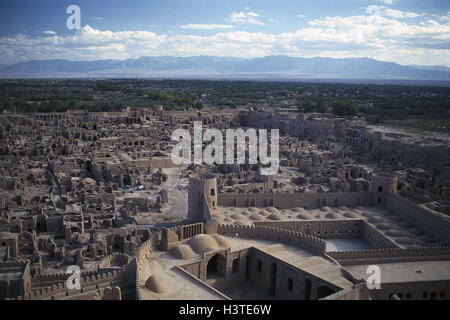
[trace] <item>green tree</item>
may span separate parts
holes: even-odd
[[[359,110],[357,105],[354,101],[344,100],[340,100],[342,101],[337,101],[333,106],[333,112],[335,115],[344,116],[353,116],[357,114]]]

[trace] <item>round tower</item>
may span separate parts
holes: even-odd
[[[206,218],[203,213],[205,208],[204,207],[204,198],[211,209],[216,208],[217,206],[217,180],[215,176],[207,174],[209,175],[194,175],[189,178],[188,205],[188,219],[198,220],[202,220]]]
[[[372,172],[372,178],[370,192],[371,192],[374,203],[384,203],[387,193],[396,193],[397,187],[397,177],[395,174],[383,172]]]

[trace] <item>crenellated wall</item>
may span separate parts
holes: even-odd
[[[270,240],[302,247],[309,249],[321,255],[324,255],[326,248],[326,242],[323,240],[316,237],[299,232],[274,227],[256,226],[248,226],[226,225],[220,224],[217,228],[217,233],[219,234],[253,238],[256,239]]]
[[[337,238],[350,238],[359,237],[361,234],[361,226],[364,222],[359,219],[347,219],[345,220],[324,220],[290,221],[275,221],[265,222],[267,221],[259,222],[255,221],[254,225],[263,227],[272,227],[295,231],[305,234],[312,235],[318,238],[324,239]]]
[[[276,227],[294,231],[315,236],[315,237],[323,239],[346,238],[360,238],[364,239],[377,248],[394,248],[398,247],[397,245],[372,227],[363,220],[359,219],[347,219],[343,220],[314,220],[300,221],[254,222],[255,226]]]
[[[372,205],[372,198],[370,193],[366,192],[327,192],[325,193],[269,193],[247,194],[219,194],[218,199],[219,206],[230,207],[275,207],[279,209],[285,209],[299,207],[307,209],[314,209],[326,206],[330,207],[345,206],[351,207]]]
[[[386,205],[389,210],[403,219],[412,224],[416,227],[422,229],[427,233],[433,235],[433,237],[449,246],[450,246],[450,233],[447,231],[450,230],[450,222],[445,219],[445,215],[431,210],[424,206],[418,205],[404,198],[397,194],[390,194],[387,195]]]
[[[154,249],[155,249],[158,244],[157,238],[162,238],[162,234],[160,231],[154,238],[150,239],[145,242],[137,249],[136,260],[136,277],[135,281],[136,293],[136,300],[142,300],[141,290],[140,286],[141,274],[143,274],[143,268],[150,258]]]
[[[361,225],[360,233],[362,238],[369,242],[373,247],[378,248],[398,248],[398,245],[383,234],[367,223],[364,221]]]
[[[117,268],[118,267],[113,264],[120,265],[127,265],[131,259],[131,258],[128,254],[122,253],[115,253],[107,256],[100,261],[99,266],[98,264],[99,269],[113,268]]]
[[[342,266],[351,265],[365,264],[388,263],[398,262],[417,261],[442,260],[450,260],[450,247],[421,247],[419,248],[391,248],[355,251],[345,251],[327,252],[327,255],[338,261]]]
[[[35,289],[43,287],[47,287],[57,283],[66,281],[70,274],[71,273],[61,272],[60,273],[42,274],[38,274],[33,276],[31,280],[32,288]],[[95,269],[90,271],[85,271],[81,273],[81,277],[87,277],[94,276],[98,273]]]
[[[97,289],[122,282],[124,273],[122,270],[108,272],[82,277],[80,283],[82,289],[68,289],[63,281],[51,286],[40,288],[33,290],[28,294],[22,296],[18,296],[16,300],[40,300],[67,299],[74,296],[83,299],[90,298]],[[59,277],[61,275],[52,275],[55,277]]]

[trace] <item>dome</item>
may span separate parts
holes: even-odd
[[[251,214],[249,218],[252,220],[258,221],[262,221],[266,219],[262,216],[258,214],[254,213],[252,214]]]
[[[193,250],[194,251],[198,253],[204,253],[213,250],[218,249],[218,245],[216,241],[210,235],[202,234],[198,234],[190,239],[188,242],[190,246]]]
[[[347,212],[343,214],[344,217],[351,218],[358,218],[359,216],[355,213],[349,212]]]
[[[370,217],[368,220],[368,222],[375,223],[380,223],[384,221],[384,219],[378,216],[372,216],[374,217]]]
[[[339,214],[332,212],[328,213],[325,216],[325,218],[330,219],[338,219],[342,217]]]
[[[305,213],[299,213],[301,214],[297,215],[297,218],[303,220],[307,220],[311,219],[311,216]]]
[[[239,220],[245,220],[245,216],[242,216],[244,215],[237,213],[235,213],[230,216],[232,219]]]
[[[211,236],[216,242],[219,247],[223,248],[227,248],[231,247],[231,244],[227,238],[217,234],[213,234],[215,235],[211,235]]]
[[[389,230],[393,228],[393,226],[391,224],[387,223],[381,223],[377,225],[376,224],[377,229],[382,230]]]
[[[170,249],[170,253],[179,259],[185,260],[186,259],[191,259],[195,257],[195,253],[193,251],[191,247],[185,244],[180,244]]]
[[[272,213],[269,217],[268,215],[268,219],[273,220],[282,220],[285,218],[281,215],[276,213]]]
[[[405,233],[399,230],[390,230],[385,233],[386,236],[395,237],[402,237],[406,234]]]
[[[146,280],[145,285],[146,288],[156,293],[160,293],[158,294],[164,293],[166,292],[166,288],[163,283],[161,279],[157,276],[156,275],[152,275]]]

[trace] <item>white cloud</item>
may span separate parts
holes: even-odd
[[[448,10],[447,15],[439,17],[439,21],[441,21],[450,22],[450,10],[449,12]]]
[[[234,23],[246,23],[258,25],[265,25],[265,23],[255,18],[261,17],[256,13],[251,11],[247,12],[242,11],[238,13],[234,12],[230,15],[230,21]]]
[[[448,14],[430,19],[411,20],[403,21],[384,15],[377,17],[377,24],[368,23],[370,16],[328,17],[311,20],[308,26],[292,32],[276,33],[233,30],[225,30],[209,35],[175,34],[160,34],[148,31],[121,31],[117,32],[96,29],[87,25],[72,35],[65,36],[53,34],[31,37],[20,34],[12,36],[0,37],[0,63],[11,63],[25,60],[62,58],[76,60],[121,59],[163,55],[182,56],[205,55],[232,56],[249,58],[278,54],[307,57],[326,56],[339,58],[348,57],[367,57],[406,64],[438,64],[449,65],[448,56],[450,56],[450,21]]]
[[[55,32],[51,30],[46,30],[48,31],[43,31],[44,34],[51,35],[55,35],[56,33]]]
[[[298,14],[298,17],[301,18],[306,18],[306,16],[302,14]]]
[[[179,27],[183,29],[195,29],[204,30],[223,29],[230,29],[235,27],[233,25],[215,24],[187,24],[185,25],[180,25]]]
[[[425,16],[425,14],[419,14],[414,12],[408,11],[402,11],[394,9],[386,8],[388,9],[383,10],[383,14],[387,16],[399,19],[410,18],[415,18],[423,16]]]
[[[377,1],[385,4],[391,5],[397,2],[397,0],[379,0]]]

